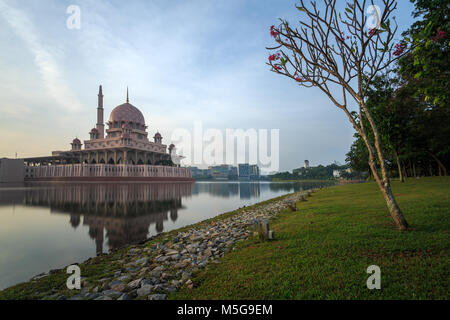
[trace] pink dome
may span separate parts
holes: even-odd
[[[81,145],[81,141],[77,138],[75,138],[74,140],[73,138],[72,144],[77,145]]]
[[[176,147],[175,146],[174,144],[170,144],[169,149],[171,150]]]
[[[99,131],[95,128],[94,128],[92,129],[91,130],[92,133],[96,133]]]
[[[111,113],[109,121],[112,122],[116,121],[119,122],[123,121],[127,121],[135,123],[138,123],[142,125],[145,125],[145,120],[140,110],[138,109],[134,106],[128,103],[123,103],[125,104],[120,105],[113,109]]]
[[[157,132],[154,137],[157,138],[158,138],[162,137],[160,133],[158,132]]]

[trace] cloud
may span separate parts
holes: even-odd
[[[75,111],[83,109],[80,103],[77,99],[66,83],[61,75],[57,64],[54,57],[49,50],[42,45],[39,36],[36,31],[37,29],[26,14],[22,11],[15,8],[0,1],[0,14],[25,44],[33,55],[35,64],[39,70],[40,75],[50,97],[55,100],[58,105],[67,111]]]

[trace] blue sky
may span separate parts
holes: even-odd
[[[286,0],[219,0],[103,1],[97,0],[75,1],[48,0],[36,1],[28,0],[14,1],[0,0],[0,111],[2,122],[0,129],[0,157],[27,156],[47,155],[53,150],[66,150],[74,136],[87,140],[89,130],[95,125],[98,85],[103,85],[106,122],[113,107],[125,102],[126,86],[130,87],[130,102],[144,113],[151,137],[159,129],[167,144],[172,131],[177,128],[192,129],[194,121],[201,120],[204,128],[280,129],[280,170],[290,170],[301,165],[304,159],[309,159],[313,165],[330,163],[336,160],[343,163],[353,139],[353,131],[344,114],[317,90],[299,87],[290,80],[271,73],[266,64],[268,53],[264,48],[273,44],[268,28],[281,16],[295,23],[299,13],[294,6],[298,1]],[[396,15],[401,32],[411,24],[413,6],[408,0],[400,0]],[[81,30],[68,30],[66,8],[73,4],[81,7]]]

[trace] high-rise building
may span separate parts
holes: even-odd
[[[237,180],[238,178],[238,168],[234,166],[230,166],[229,175],[229,179],[232,180]]]
[[[310,167],[309,160],[305,160],[304,163],[304,168],[307,169]]]
[[[260,176],[260,171],[258,166],[256,165],[251,165],[250,168],[250,180],[259,180]]]
[[[239,180],[250,180],[250,168],[249,164],[239,164],[238,167]]]

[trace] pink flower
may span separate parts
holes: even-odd
[[[399,55],[403,54],[404,50],[406,49],[407,45],[403,43],[398,43],[400,44],[396,44],[395,47],[396,50],[394,51],[393,55],[397,56],[401,56]]]
[[[276,53],[278,54],[273,54],[269,56],[268,61],[269,59],[269,62],[275,61],[280,59],[280,53]]]
[[[375,28],[373,28],[369,30],[369,36],[375,35],[377,33],[377,29]]]
[[[273,67],[276,71],[280,71],[281,69],[282,68],[278,65],[274,65]]]
[[[435,43],[441,40],[446,38],[447,36],[446,32],[442,30],[439,30],[436,34],[432,39],[434,43]]]
[[[277,37],[278,39],[279,33],[279,32],[274,29],[276,28],[272,25],[270,28],[270,33],[272,37],[276,39]]]

